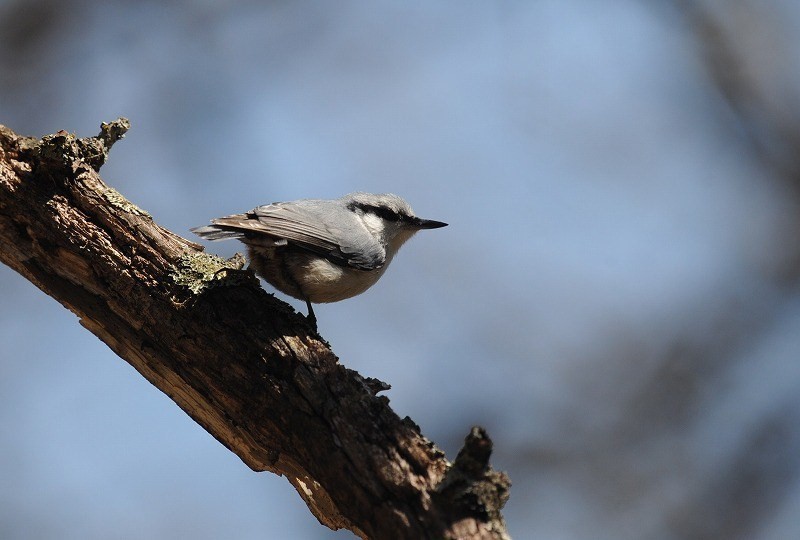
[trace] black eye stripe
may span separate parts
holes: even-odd
[[[369,205],[356,203],[351,203],[350,208],[351,210],[358,209],[365,213],[372,213],[383,219],[390,221],[401,221],[406,219],[408,217],[386,207]]]

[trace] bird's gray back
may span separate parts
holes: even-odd
[[[243,240],[246,244],[250,238],[256,244],[260,235],[267,235],[276,239],[284,239],[291,244],[318,254],[337,264],[365,270],[374,270],[384,265],[386,256],[385,247],[368,231],[359,217],[351,211],[339,200],[304,199],[290,202],[276,203],[260,206],[248,213],[213,220],[214,225],[232,228],[245,232]]]

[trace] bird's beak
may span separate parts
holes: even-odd
[[[423,219],[419,219],[414,223],[417,228],[422,229],[432,229],[444,227],[449,224],[442,222],[433,220]]]

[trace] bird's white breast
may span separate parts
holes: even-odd
[[[361,294],[377,282],[387,266],[371,271],[367,271],[336,265],[323,258],[311,257],[306,261],[295,268],[294,277],[311,303],[322,303],[335,302]]]

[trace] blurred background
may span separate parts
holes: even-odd
[[[421,234],[407,245],[379,285],[358,298],[316,307],[320,330],[346,366],[393,384],[388,394],[398,415],[410,415],[453,458],[472,424],[485,425],[495,442],[494,466],[510,473],[514,487],[504,515],[515,539],[800,539],[800,276],[800,3],[792,0],[644,0],[495,2],[111,1],[0,0],[0,122],[22,134],[40,136],[63,129],[85,136],[97,134],[100,122],[127,115],[134,125],[101,172],[106,181],[179,235],[215,217],[282,200],[337,197],[353,190],[399,193],[424,217],[447,221],[451,227]],[[0,535],[5,539],[347,539],[354,535],[320,526],[285,479],[251,471],[78,323],[76,317],[4,266],[0,268]],[[207,247],[227,257],[242,247],[233,241]]]

